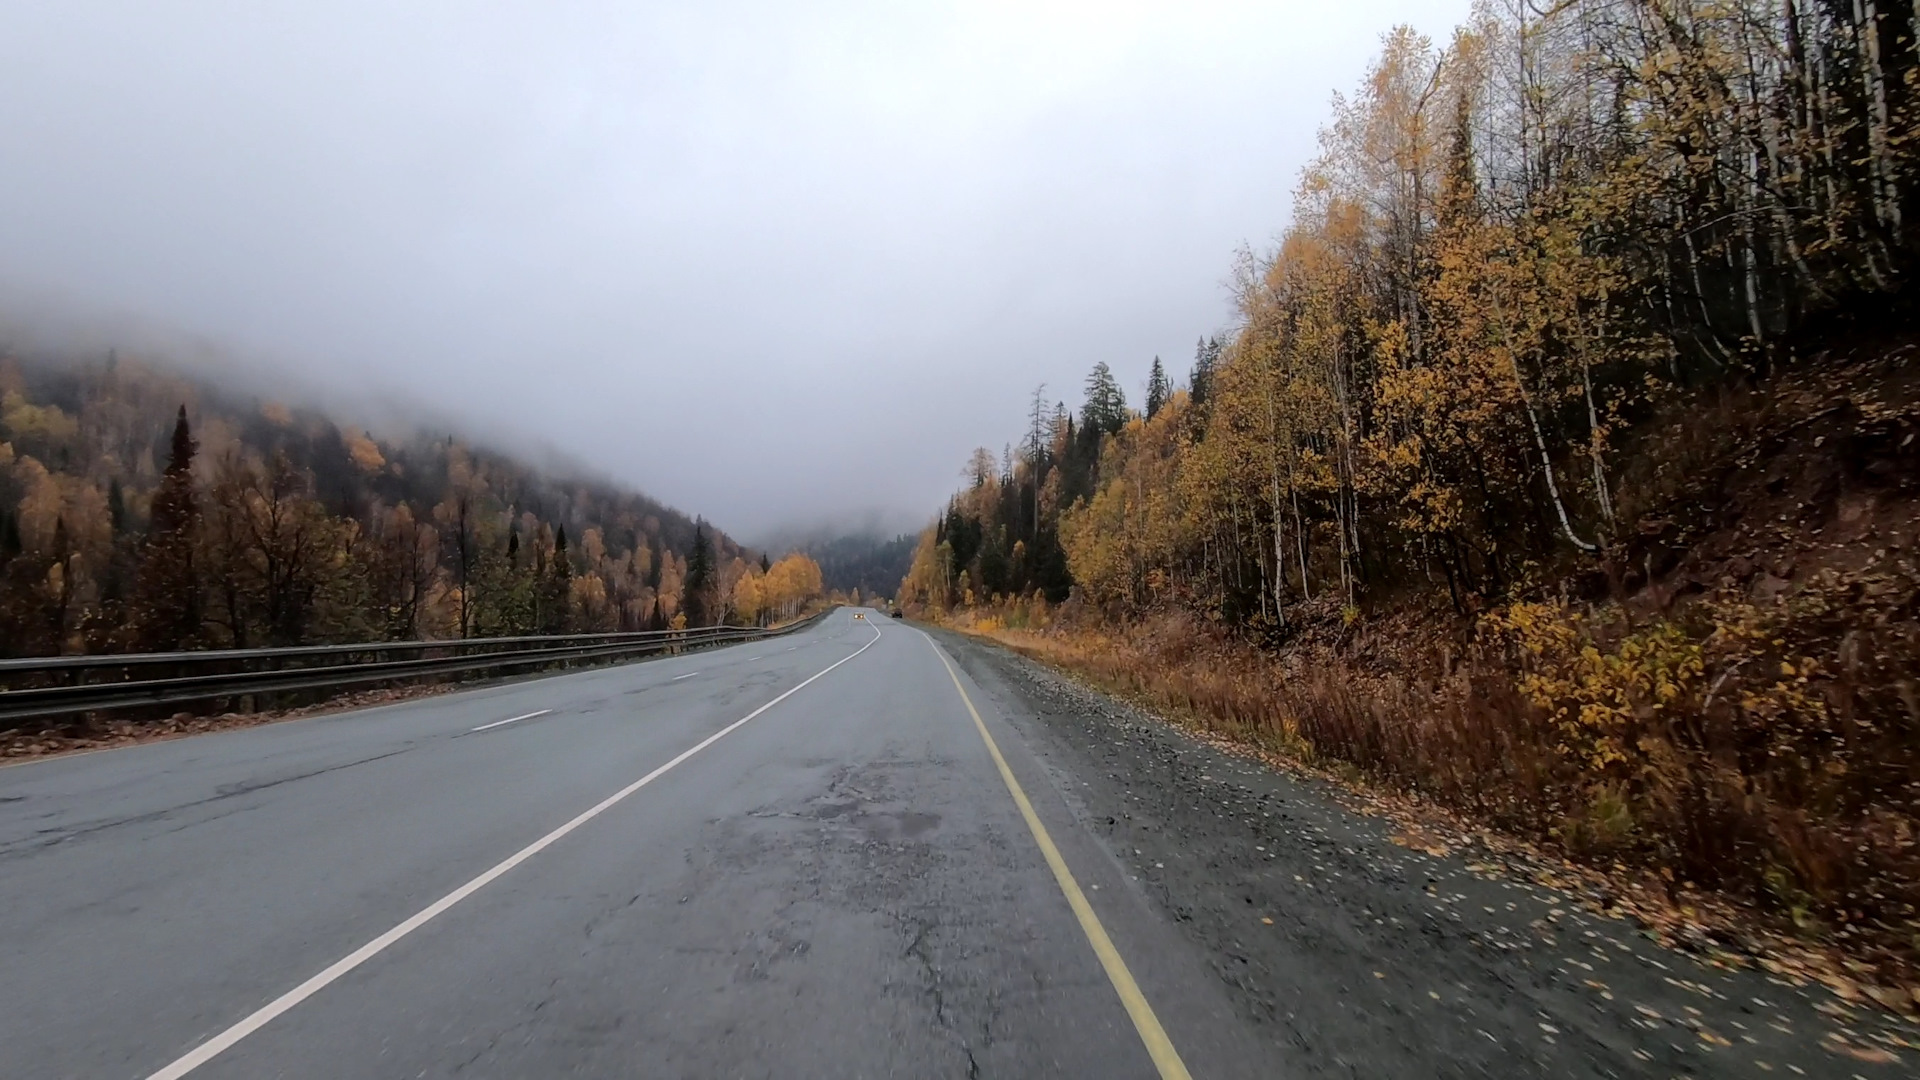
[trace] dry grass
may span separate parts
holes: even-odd
[[[1912,984],[1920,951],[1913,921],[1920,890],[1916,783],[1920,768],[1911,698],[1920,670],[1909,610],[1920,578],[1908,563],[1833,578],[1769,606],[1738,599],[1695,606],[1700,623],[1655,619],[1634,622],[1617,606],[1582,612],[1560,604],[1517,604],[1484,619],[1470,641],[1423,636],[1415,619],[1330,643],[1272,653],[1238,643],[1178,612],[1124,625],[1019,606],[959,613],[947,620],[1171,714],[1213,735],[1437,805],[1590,866],[1640,872],[1663,884],[1675,903],[1704,890],[1764,914],[1780,930],[1843,950],[1857,979],[1882,985]]]

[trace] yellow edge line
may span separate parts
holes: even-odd
[[[945,655],[934,645],[934,650],[949,674],[1003,779],[1091,946],[1123,1004],[1162,1080],[1191,1080],[1191,1076],[1169,1038],[1051,838]]]

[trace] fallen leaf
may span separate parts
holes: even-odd
[[[1863,1062],[1877,1064],[1892,1064],[1898,1062],[1898,1057],[1890,1052],[1879,1048],[1857,1046],[1843,1042],[1839,1036],[1829,1034],[1821,1043],[1822,1047],[1834,1053],[1848,1056]]]

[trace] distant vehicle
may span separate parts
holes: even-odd
[[[898,619],[903,618],[903,612],[896,608],[891,610],[889,613],[892,618]]]
[[[864,619],[864,613],[859,613],[857,612],[853,614],[853,618],[857,620]]]

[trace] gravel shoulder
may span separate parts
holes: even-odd
[[[1920,1075],[1920,1031],[1894,1015],[1841,1002],[1826,990],[1660,946],[1637,923],[1591,911],[1588,898],[1501,872],[1492,853],[1458,850],[1438,856],[1408,844],[1392,821],[1348,810],[1338,789],[1316,778],[1292,775],[1193,738],[1176,726],[985,640],[929,627],[1041,760],[1072,811],[1126,869],[1145,899],[1182,928],[1228,989],[1235,1006],[1273,1049],[1276,1076],[1744,1076],[1878,1077]]]

